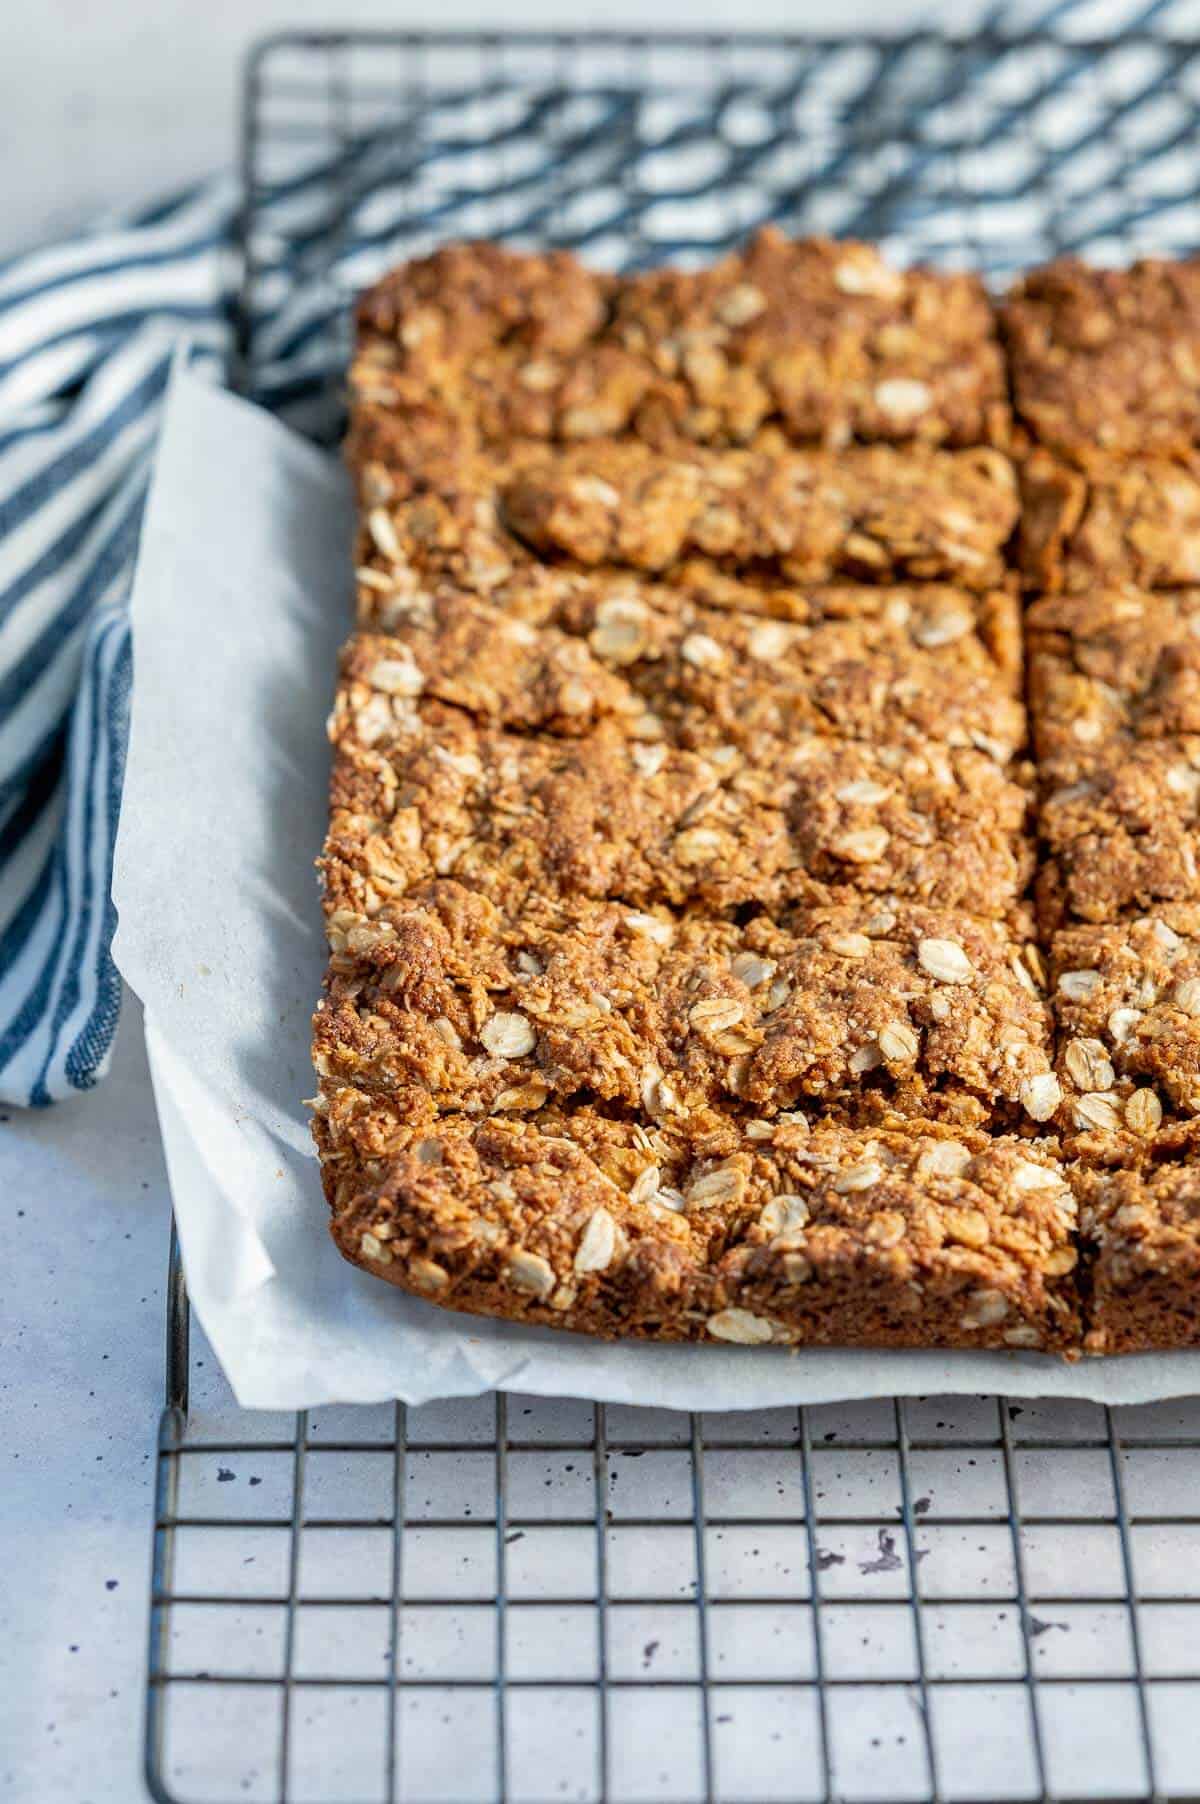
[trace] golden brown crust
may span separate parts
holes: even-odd
[[[943,452],[863,446],[837,454],[766,450],[664,454],[614,440],[569,450],[547,460],[527,459],[500,491],[500,508],[512,533],[543,556],[567,556],[587,567],[607,564],[661,572],[691,555],[707,556],[739,568],[775,569],[788,581],[945,579],[992,586],[1004,575],[1000,552],[1016,521],[1017,505],[1011,466],[998,451]]]
[[[1053,936],[1050,948],[1049,979],[1058,1031],[1058,1070],[1064,1096],[1060,1119],[1068,1150],[1093,1162],[1114,1163],[1140,1158],[1163,1124],[1200,1116],[1200,906],[1166,905],[1154,914],[1114,924],[1069,926]]]
[[[1061,770],[1053,760],[1041,767],[1044,790],[1038,823],[1046,854],[1037,876],[1042,923],[1049,929],[1070,918],[1101,923],[1155,910],[1161,904],[1200,901],[1200,737],[1190,736],[1101,748],[1082,772],[1075,756]]]
[[[842,590],[841,611],[813,621],[763,618],[697,604],[686,593],[657,584],[562,575],[552,582],[521,574],[483,600],[451,589],[385,597],[367,584],[362,614],[388,629],[351,640],[343,656],[343,681],[447,702],[494,726],[578,734],[604,717],[619,722],[630,737],[706,752],[734,744],[749,752],[767,742],[817,734],[918,748],[935,738],[951,746],[976,746],[1006,764],[1025,746],[1025,712],[1019,694],[1017,598],[1003,590],[981,598],[941,585],[894,590]],[[854,611],[858,596],[874,602]]]
[[[363,409],[355,423],[349,448],[367,518],[361,556],[394,582],[427,585],[440,578],[477,593],[495,586],[523,563],[569,559],[584,570],[606,567],[671,578],[677,567],[695,558],[708,559],[721,571],[791,587],[829,582],[952,581],[980,592],[998,586],[1005,576],[1003,551],[1018,517],[1017,480],[1009,460],[995,449],[944,451],[881,445],[852,447],[842,453],[782,448],[768,436],[744,448],[724,450],[685,446],[663,452],[631,439],[610,439],[553,449],[531,441],[514,441],[502,450],[481,452],[438,423],[421,431],[375,409]]]
[[[747,637],[778,621],[793,629],[781,642],[795,649],[821,642],[831,628],[861,636],[867,646],[892,645],[916,654],[955,647],[954,662],[987,669],[1007,695],[1020,695],[1023,681],[1021,607],[1014,578],[997,589],[980,592],[942,583],[783,585],[759,573],[725,570],[709,558],[684,559],[663,580],[612,568],[580,570],[565,564],[518,563],[501,578],[460,585],[433,572],[425,583],[414,570],[386,562],[368,537],[363,547],[367,557],[357,572],[357,617],[361,629],[400,637],[432,624],[434,612],[473,601],[492,605],[508,618],[589,638],[601,628],[610,646],[594,649],[611,664],[621,662],[604,612],[645,611],[633,640],[625,632],[626,663],[640,661],[677,626],[683,630],[720,612],[734,617],[718,629],[746,634],[746,650],[757,665],[774,661]]]

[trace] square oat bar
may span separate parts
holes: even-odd
[[[1061,766],[1053,759],[1039,768],[1044,790],[1037,823],[1046,854],[1038,873],[1038,898],[1043,927],[1049,931],[1070,919],[1102,923],[1150,912],[1164,904],[1200,901],[1200,736],[1186,736],[1101,747],[1085,766],[1073,755]]]
[[[725,629],[762,635],[745,645],[761,676],[780,648],[818,637],[823,628],[839,627],[926,652],[957,645],[956,659],[982,660],[1007,695],[1020,695],[1023,681],[1021,608],[1014,578],[995,590],[980,592],[932,582],[907,585],[834,584],[790,585],[774,582],[767,573],[728,571],[709,558],[684,559],[664,581],[615,569],[584,570],[526,560],[494,579],[463,588],[433,573],[426,584],[412,569],[387,563],[372,545],[372,560],[357,570],[357,618],[363,631],[400,634],[430,623],[430,609],[444,597],[490,605],[531,626],[548,626],[587,638],[591,649],[611,664],[628,665],[646,657],[678,619],[681,625],[720,613],[734,616]],[[771,630],[776,622],[793,630],[783,636]]]
[[[935,739],[953,746],[976,746],[1006,764],[1024,748],[1026,729],[1020,682],[1018,603],[1011,590],[980,597],[939,585],[893,590],[863,588],[832,591],[823,611],[784,620],[703,606],[690,593],[658,584],[545,570],[520,575],[484,600],[447,587],[405,596],[364,587],[363,616],[387,627],[351,640],[343,656],[343,681],[354,689],[390,684],[394,694],[431,696],[494,726],[576,735],[603,718],[618,720],[632,738],[708,752],[732,744],[749,753],[768,742],[818,734],[918,748]]]
[[[1128,587],[1043,598],[1033,603],[1026,614],[1030,716],[1036,754],[1061,777],[1073,769],[1084,773],[1099,752],[1115,753],[1142,739],[1161,740],[1200,732],[1200,589],[1152,594]]]
[[[1195,1132],[1185,1132],[1158,1144],[1153,1158],[1115,1169],[1102,1166],[1077,1168],[1072,1181],[1078,1197],[1081,1233],[1088,1256],[1090,1291],[1085,1349],[1093,1353],[1118,1353],[1195,1345],[1200,1339],[1200,1164],[1196,1159]]]
[[[1000,313],[1018,417],[1038,442],[1084,468],[1108,460],[1151,457],[1186,458],[1200,441],[1200,261],[1143,260],[1124,270],[1090,268],[1075,259],[1064,259],[1033,272],[1016,285]]]
[[[1048,976],[1058,1032],[1058,1070],[1064,1096],[1060,1119],[1071,1150],[1091,1159],[1115,1162],[1140,1155],[1163,1124],[1200,1116],[1200,908],[1192,904],[1166,905],[1154,914],[1112,924],[1071,926],[1052,936]]]
[[[1020,563],[1028,586],[1046,592],[1089,590],[1127,582],[1144,589],[1187,587],[1200,581],[1200,468],[1160,459],[1103,462],[1084,474],[1038,450],[1021,467]]]
[[[630,737],[619,720],[606,719],[577,737],[520,734],[478,725],[465,711],[356,683],[342,687],[334,715],[335,758],[331,824],[324,866],[329,903],[363,912],[435,876],[455,876],[511,911],[538,894],[623,899],[638,908],[659,904],[720,910],[830,899],[842,887],[974,911],[999,920],[1011,914],[1032,876],[1028,788],[985,752],[932,745],[920,752],[819,737],[766,741],[750,756],[729,743],[704,754]]]
[[[709,1106],[749,1109],[763,1116],[818,1106],[855,1125],[906,1118],[1016,1127],[1051,1117],[1061,1097],[1053,1072],[1049,1009],[1037,985],[1038,958],[1027,939],[999,923],[909,904],[848,902],[738,922],[581,900],[522,907],[512,916],[456,881],[438,880],[415,889],[369,918],[341,909],[330,920],[333,977],[314,1030],[321,1075],[384,1096],[395,1083],[420,1089],[440,1111],[524,1113],[590,1096],[667,1125]]]
[[[487,444],[531,438],[566,442],[626,435],[654,444],[740,444],[770,424],[793,441],[840,447],[851,439],[972,445],[1004,442],[1008,431],[1007,385],[992,312],[976,275],[892,269],[870,245],[814,239],[794,243],[768,227],[738,252],[699,272],[664,269],[620,279],[590,271],[569,254],[525,255],[484,244],[451,246],[393,272],[361,298],[351,386],[357,404],[420,413],[435,400]]]
[[[1017,481],[1010,460],[994,448],[956,451],[852,445],[840,454],[781,446],[769,436],[733,450],[684,446],[661,452],[635,439],[617,438],[561,447],[520,440],[495,453],[464,448],[453,435],[415,433],[399,418],[375,410],[358,418],[348,448],[365,512],[358,561],[399,583],[426,587],[439,578],[479,594],[505,580],[514,568],[529,562],[567,563],[583,570],[611,568],[664,578],[692,558],[710,559],[719,569],[787,586],[840,582],[952,581],[981,592],[999,586],[1005,577],[1004,548],[1018,519]]]
[[[380,1277],[454,1309],[496,1314],[618,1338],[704,1339],[754,1345],[959,1346],[1070,1349],[1080,1337],[1073,1234],[1077,1209],[1062,1166],[1045,1142],[937,1130],[863,1133],[797,1118],[770,1125],[703,1111],[675,1131],[580,1110],[518,1119],[396,1114],[350,1087],[326,1090],[315,1122],[335,1239],[345,1256]]]

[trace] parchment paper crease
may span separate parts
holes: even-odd
[[[114,884],[120,922],[115,955],[145,1007],[148,1048],[191,1299],[242,1404],[277,1408],[470,1394],[494,1387],[684,1408],[720,1410],[893,1394],[997,1391],[1136,1403],[1200,1390],[1200,1354],[1058,1364],[1031,1354],[928,1354],[607,1345],[582,1338],[446,1314],[353,1270],[333,1250],[302,1100],[313,1090],[307,1028],[324,959],[313,861],[324,833],[328,756],[323,723],[331,700],[336,649],[349,624],[349,491],[341,469],[262,414],[179,370],[172,383],[133,597],[135,699]]]

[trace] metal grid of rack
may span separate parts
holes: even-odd
[[[281,1417],[245,1415],[210,1381],[190,1411],[186,1293],[174,1252],[168,1328],[168,1402],[160,1434],[147,1711],[147,1776],[156,1799],[342,1801],[765,1800],[1186,1798],[1200,1794],[1200,1401],[1126,1411],[957,1397],[703,1418],[515,1396]],[[710,255],[761,221],[886,239],[901,254],[977,264],[997,278],[1064,247],[1104,258],[1195,249],[1200,48],[1142,32],[1110,45],[1046,37],[894,40],[288,35],[259,49],[248,68],[237,380],[325,436],[336,433],[348,296],[388,263],[450,235],[575,244],[614,266]],[[278,201],[298,166],[328,171],[283,229]]]
[[[745,1799],[1138,1798],[1194,1796],[1200,1767],[1200,1514],[1200,1401],[1125,1410],[937,1397],[702,1417],[509,1395],[428,1406],[325,1410],[285,1417],[238,1413],[216,1384],[186,1416],[180,1397],[164,1416],[159,1456],[148,1753],[158,1798],[355,1800]]]

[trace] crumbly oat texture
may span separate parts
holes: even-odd
[[[587,735],[530,736],[482,727],[462,711],[347,687],[336,711],[331,827],[324,862],[327,899],[369,912],[414,883],[443,874],[469,883],[510,911],[548,892],[722,910],[834,899],[842,886],[1004,917],[1017,906],[1033,871],[1032,846],[1026,834],[1030,791],[986,752],[932,745],[923,753],[814,735],[790,742],[767,738],[749,751],[724,744],[700,753],[629,736],[620,721],[605,720]]]
[[[1052,1067],[1048,1009],[1032,975],[1030,946],[999,923],[909,904],[846,903],[736,921],[579,899],[552,908],[526,904],[509,913],[452,879],[413,887],[369,920],[346,909],[330,919],[334,971],[314,1036],[321,1074],[385,1097],[399,1075],[449,1111],[527,1113],[552,1097],[562,1104],[588,1096],[666,1124],[710,1105],[749,1109],[770,1120],[800,1105],[818,1103],[856,1124],[898,1117],[1021,1125]]]
[[[1100,748],[1130,747],[1140,739],[1164,740],[1200,732],[1200,590],[1187,588],[1158,594],[1125,587],[1043,597],[1033,602],[1026,614],[1029,700],[1037,757],[1060,777],[1085,773]]]
[[[1145,1160],[1120,1168],[1080,1167],[1074,1182],[1079,1201],[1080,1225],[1090,1271],[1090,1298],[1085,1346],[1090,1353],[1115,1353],[1195,1345],[1200,1339],[1200,1172],[1194,1133],[1186,1132],[1162,1138]]]
[[[666,741],[697,751],[830,734],[882,746],[926,747],[933,736],[950,746],[982,748],[1003,764],[1015,758],[1026,742],[1025,709],[1020,695],[1019,608],[1012,591],[979,596],[944,586],[830,591],[827,614],[777,620],[711,607],[665,585],[613,582],[542,572],[543,581],[524,574],[484,600],[446,587],[417,595],[387,597],[367,584],[364,614],[384,630],[352,639],[343,656],[343,677],[358,698],[360,685],[449,703],[494,726],[581,736],[603,718],[620,722],[629,737],[647,743]]]
[[[768,229],[726,260],[695,274],[663,269],[621,281],[589,271],[565,253],[517,258],[489,245],[456,245],[395,271],[362,297],[351,384],[358,399],[404,413],[440,406],[483,438],[505,445],[517,437],[571,442],[627,435],[651,444],[742,444],[770,423],[798,441],[840,446],[852,439],[974,446],[1006,440],[1008,426],[1007,387],[995,326],[982,284],[974,275],[894,270],[869,245],[816,239],[795,243]]]
[[[1024,278],[1009,297],[1001,315],[1018,415],[1038,441],[1083,467],[1110,459],[1149,456],[1185,458],[1200,444],[1200,260],[1181,262],[1142,260],[1126,270],[1090,268],[1076,259],[1063,259]]]
[[[1044,793],[1038,822],[1046,856],[1039,870],[1039,901],[1044,926],[1049,929],[1068,919],[1102,922],[1151,911],[1163,903],[1200,901],[1200,736],[1188,736],[1100,746],[1083,770],[1074,756],[1061,771],[1052,758],[1040,767]]]
[[[892,270],[871,247],[765,234],[709,270],[601,276],[568,257],[457,245],[389,274],[360,302],[348,457],[358,494],[357,629],[344,648],[334,711],[331,822],[321,865],[331,964],[314,1025],[316,1134],[337,1247],[365,1270],[440,1305],[606,1335],[723,1342],[1115,1351],[1199,1340],[1200,1194],[1187,1160],[1200,1123],[1200,587],[1196,267],[1150,264],[1119,274],[1063,263],[1025,279],[996,318],[974,277]]]
[[[1112,460],[1085,475],[1039,450],[1021,466],[1021,566],[1030,586],[1048,591],[1084,591],[1118,582],[1154,589],[1185,587],[1200,581],[1200,469],[1162,459]]]
[[[629,439],[598,440],[564,447],[519,440],[503,450],[477,451],[452,430],[427,432],[375,407],[359,414],[350,446],[366,511],[362,553],[385,586],[392,571],[426,585],[440,576],[479,593],[527,564],[568,561],[575,569],[638,573],[676,583],[680,566],[703,560],[719,571],[785,587],[837,582],[953,581],[978,591],[996,587],[1005,577],[1004,549],[1019,516],[1017,483],[1010,461],[994,448],[956,451],[857,444],[840,453],[790,447],[771,432],[739,448],[683,447],[662,451]]]
[[[940,1136],[935,1132],[863,1133],[797,1119],[761,1136],[727,1113],[697,1114],[676,1133],[587,1112],[525,1119],[447,1115],[382,1129],[389,1151],[373,1163],[344,1145],[343,1112],[362,1107],[359,1094],[333,1089],[318,1120],[337,1245],[355,1263],[447,1306],[612,1336],[715,1340],[747,1345],[861,1342],[879,1346],[955,1345],[1063,1350],[1076,1342],[1080,1319],[1073,1289],[1075,1200],[1059,1162],[1037,1141]]]

